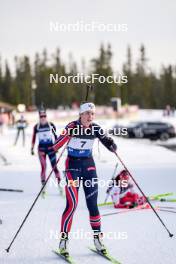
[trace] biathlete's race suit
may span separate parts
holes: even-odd
[[[115,208],[132,208],[139,205],[146,203],[146,199],[142,196],[139,196],[139,194],[135,193],[134,188],[132,181],[129,176],[127,171],[126,170],[122,170],[117,176],[114,182],[113,180],[113,184],[114,183],[112,186],[108,188],[107,193],[109,193],[111,196]]]
[[[98,187],[97,177],[95,164],[92,155],[92,151],[93,145],[95,138],[99,139],[103,145],[111,151],[113,151],[112,146],[116,149],[116,146],[111,138],[107,137],[104,133],[102,128],[96,124],[92,123],[89,128],[85,128],[81,125],[80,120],[71,122],[67,125],[64,131],[54,144],[53,147],[55,151],[62,147],[67,141],[68,145],[67,146],[68,156],[66,160],[66,167],[65,171],[67,183],[65,187],[66,197],[66,207],[63,213],[61,223],[61,232],[68,233],[71,228],[73,216],[78,203],[78,196],[79,184],[82,179],[82,183],[85,195],[87,207],[89,211],[90,224],[94,232],[95,231],[101,231],[101,219],[97,205]]]
[[[46,179],[46,158],[48,154],[48,158],[49,157],[52,168],[54,168],[55,175],[58,182],[59,184],[60,180],[60,174],[57,168],[56,163],[56,156],[55,152],[51,149],[50,149],[53,145],[53,143],[56,139],[57,138],[56,133],[56,128],[54,124],[52,123],[47,122],[44,124],[36,124],[33,129],[32,144],[32,148],[34,148],[35,143],[37,134],[39,143],[38,148],[38,153],[41,166],[41,180],[42,184],[44,184]]]

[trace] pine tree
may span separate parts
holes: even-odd
[[[105,78],[109,76],[113,76],[113,73],[111,65],[112,53],[110,43],[107,48],[106,50],[103,45],[101,45],[99,54],[98,58],[96,58],[92,59],[92,63],[93,69],[91,73],[96,74],[97,74],[100,76],[104,76]],[[110,98],[116,96],[116,92],[117,88],[116,84],[112,83],[106,83],[108,82],[101,83],[101,81],[96,81],[95,84],[95,103],[100,105],[110,103]]]

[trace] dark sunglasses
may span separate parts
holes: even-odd
[[[44,116],[40,116],[40,118],[46,118],[46,115],[42,115]]]

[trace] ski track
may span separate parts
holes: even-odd
[[[65,207],[65,200],[58,195],[58,191],[55,186],[49,184],[47,188],[48,194],[45,200],[40,197],[28,219],[8,254],[5,251],[18,228],[40,189],[40,177],[39,179],[40,168],[37,155],[33,156],[30,155],[30,144],[32,129],[31,125],[27,129],[27,144],[23,149],[21,140],[16,147],[12,146],[16,131],[12,130],[6,130],[0,141],[0,146],[1,152],[12,164],[8,166],[0,165],[0,185],[4,188],[24,189],[23,193],[0,192],[0,218],[4,222],[0,226],[0,263],[5,264],[46,264],[66,263],[52,253],[52,249],[57,248],[59,241],[57,238],[60,228],[60,221],[62,213]],[[102,228],[104,232],[127,232],[127,239],[109,239],[105,238],[104,242],[112,255],[118,259],[122,264],[176,264],[176,258],[175,237],[170,238],[159,221],[151,210],[145,210],[110,216],[102,217]],[[170,151],[161,147],[156,146],[148,141],[139,141],[117,138],[114,137],[118,145],[118,151],[127,166],[143,190],[147,195],[169,192],[176,192],[176,153]],[[71,238],[69,246],[71,255],[77,263],[108,263],[108,261],[89,251],[88,246],[92,246],[92,239],[76,239]],[[100,146],[100,158],[97,151],[97,143],[95,143],[95,159],[97,163],[97,171],[100,179],[110,179],[117,161],[115,156],[109,152],[102,146]],[[80,189],[79,196],[79,204],[73,222],[72,231],[91,231],[88,220],[88,214],[82,189]],[[166,224],[170,231],[176,235],[175,215],[170,213],[162,212],[157,211]],[[106,186],[99,188],[99,202],[104,202]],[[115,209],[111,208],[100,208],[101,213],[112,212]],[[64,162],[66,154],[64,154],[59,166],[62,172],[64,169]],[[48,174],[50,170],[50,165],[48,165]],[[119,164],[118,171],[122,168]],[[167,203],[161,203],[161,205],[167,205]]]

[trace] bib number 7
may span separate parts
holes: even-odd
[[[83,148],[86,143],[86,141],[81,141],[81,148]]]

